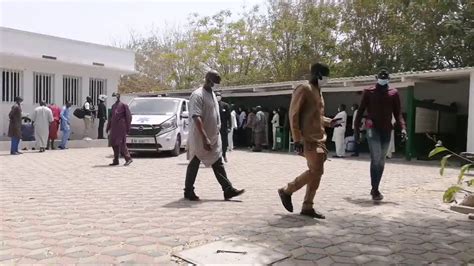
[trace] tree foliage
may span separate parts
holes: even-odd
[[[333,76],[348,76],[373,74],[381,66],[387,67],[392,71],[401,71],[470,66],[474,65],[474,7],[470,0],[427,0],[423,1],[405,0],[360,0],[344,1],[339,5],[315,4],[315,0],[267,0],[266,5],[243,8],[240,13],[234,14],[228,10],[223,10],[211,16],[190,15],[188,24],[180,29],[169,29],[164,32],[153,32],[146,36],[133,35],[126,47],[136,52],[136,68],[139,73],[122,78],[120,90],[126,92],[192,88],[202,83],[203,73],[209,69],[216,69],[221,73],[225,85],[235,85],[304,79],[311,63],[317,61],[327,62],[333,68]]]

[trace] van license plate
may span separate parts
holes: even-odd
[[[146,138],[127,138],[127,143],[138,144],[153,144],[155,143],[154,139]]]

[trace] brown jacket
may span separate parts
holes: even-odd
[[[293,140],[297,142],[303,141],[309,143],[315,143],[319,146],[324,144],[327,137],[325,131],[325,127],[330,127],[331,119],[324,116],[324,99],[320,90],[320,88],[310,84],[302,84],[297,86],[293,93],[290,106],[289,114],[290,124]]]
[[[12,107],[10,112],[9,114],[10,124],[9,122],[8,136],[11,137],[21,138],[22,137],[21,130],[22,112],[21,107],[17,104],[15,103]]]

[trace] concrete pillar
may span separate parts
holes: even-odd
[[[471,71],[470,75],[469,92],[469,104],[468,109],[469,107],[468,116],[468,122],[467,143],[467,151],[470,152],[474,152],[474,71]]]

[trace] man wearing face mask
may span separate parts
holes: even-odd
[[[290,105],[289,116],[290,126],[297,153],[305,157],[309,169],[295,179],[284,187],[278,190],[279,195],[283,205],[288,212],[293,212],[293,207],[291,199],[291,195],[306,185],[307,186],[302,209],[300,214],[306,216],[319,219],[325,219],[324,215],[318,212],[313,209],[313,200],[317,189],[318,189],[323,172],[324,163],[327,158],[327,150],[325,145],[326,139],[325,127],[336,127],[339,120],[333,120],[324,116],[324,100],[321,91],[321,87],[327,83],[329,73],[329,69],[326,65],[319,63],[311,65],[311,77],[308,84],[302,84],[296,87],[293,93]]]
[[[401,110],[400,98],[397,89],[389,87],[389,74],[387,69],[381,69],[377,76],[377,84],[373,87],[365,90],[363,94],[360,106],[356,117],[354,129],[356,132],[356,141],[358,141],[360,125],[363,114],[367,110],[367,116],[365,124],[367,132],[367,139],[371,157],[370,172],[372,189],[370,193],[373,200],[378,201],[382,200],[383,196],[379,190],[379,187],[384,170],[385,160],[391,137],[391,132],[393,128],[392,121],[392,114],[398,124],[402,129],[402,139],[406,139],[406,127]]]
[[[225,102],[222,101],[222,97],[220,92],[215,92],[216,96],[219,106],[219,112],[221,124],[220,133],[222,144],[222,155],[224,162],[228,163],[227,159],[226,154],[228,147],[228,134],[231,127],[230,122],[231,122],[230,111],[230,105]]]
[[[212,166],[215,175],[222,188],[225,201],[234,197],[239,196],[246,191],[235,189],[227,177],[222,160],[222,146],[220,134],[221,121],[219,111],[219,105],[213,91],[221,81],[220,75],[215,71],[209,71],[205,77],[205,84],[200,88],[194,91],[191,95],[189,100],[190,128],[188,144],[188,154],[191,160],[187,168],[184,193],[184,198],[193,201],[198,201],[199,197],[194,193],[194,185],[201,161],[203,162],[206,167]]]

